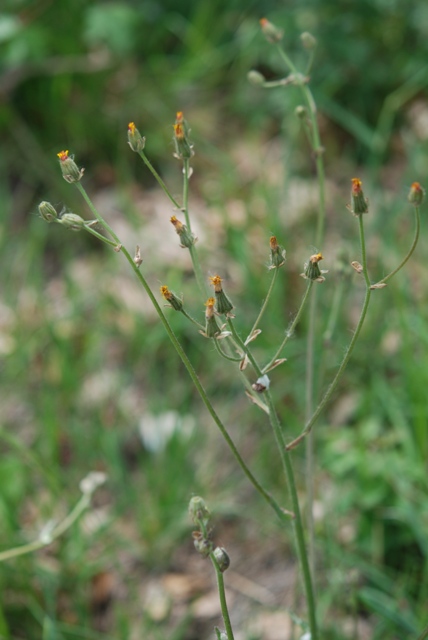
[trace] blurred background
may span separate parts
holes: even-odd
[[[133,120],[146,139],[146,153],[176,197],[181,198],[181,167],[173,156],[172,134],[176,111],[184,111],[195,147],[190,205],[206,275],[222,270],[243,335],[257,314],[270,282],[266,268],[271,233],[287,248],[287,261],[257,344],[258,356],[270,357],[298,307],[305,286],[299,275],[314,249],[317,203],[315,165],[294,109],[302,103],[297,87],[266,90],[248,83],[247,72],[255,68],[271,81],[288,73],[260,32],[259,19],[264,16],[284,30],[284,49],[302,71],[308,60],[298,36],[308,30],[319,42],[309,80],[318,106],[327,177],[327,223],[323,265],[330,273],[319,294],[316,384],[320,395],[333,376],[360,313],[363,284],[339,265],[359,259],[356,222],[346,210],[352,176],[362,178],[371,213],[366,217],[371,272],[375,282],[396,266],[411,247],[414,217],[405,197],[413,180],[428,185],[428,5],[422,0],[216,1],[171,1],[3,0],[0,9],[1,250],[0,337],[0,545],[3,550],[35,539],[48,520],[64,518],[79,498],[79,481],[93,468],[108,473],[108,483],[96,493],[93,510],[48,549],[0,565],[0,639],[209,639],[220,620],[213,578],[207,563],[194,553],[187,507],[191,495],[203,494],[215,514],[215,538],[232,556],[228,590],[237,640],[300,638],[301,591],[291,543],[246,482],[197,397],[150,306],[121,258],[91,237],[42,223],[36,207],[41,200],[90,218],[79,193],[62,179],[56,153],[66,148],[85,169],[84,186],[131,252],[140,244],[144,273],[156,293],[162,283],[181,294],[201,321],[204,313],[186,252],[179,248],[169,218],[174,211],[146,168],[126,144],[127,124]],[[419,246],[411,261],[384,290],[377,292],[355,356],[333,401],[316,426],[316,507],[317,579],[322,624],[328,639],[415,639],[428,622],[427,388],[428,384],[425,221]],[[171,314],[171,323],[253,471],[287,507],[282,474],[262,413],[248,403],[233,366],[222,361],[184,318]],[[287,349],[288,363],[271,375],[287,439],[300,433],[304,413],[305,319]],[[304,451],[296,450],[294,461],[304,501]],[[334,324],[331,312],[337,290],[343,292]]]

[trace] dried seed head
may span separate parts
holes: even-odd
[[[352,261],[351,264],[352,268],[358,273],[361,274],[363,271],[363,266],[357,261]]]
[[[252,388],[258,393],[262,393],[267,389],[269,389],[270,384],[270,380],[268,376],[265,374],[264,375],[258,378],[256,382],[257,383],[252,384]]]
[[[143,261],[143,260],[141,256],[140,248],[137,244],[136,248],[134,258],[133,260],[137,267],[140,267]]]

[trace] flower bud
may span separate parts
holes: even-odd
[[[145,137],[142,137],[140,133],[133,122],[130,122],[128,125],[127,138],[128,136],[128,143],[131,149],[135,152],[139,153],[144,150],[145,144]]]
[[[72,213],[64,213],[58,221],[68,229],[74,231],[81,231],[85,226],[85,220],[80,216],[76,214]]]
[[[186,226],[173,215],[170,220],[179,236],[181,241],[180,246],[183,248],[189,248],[195,244],[196,239],[194,235],[190,233]]]
[[[247,78],[250,83],[251,84],[255,86],[260,86],[264,84],[266,80],[264,76],[259,72],[256,70],[250,70],[247,74]]]
[[[215,626],[215,631],[217,640],[228,640],[228,636],[226,632],[225,631],[221,631],[216,627]]]
[[[351,190],[351,202],[350,209],[353,214],[357,216],[368,212],[368,201],[365,197],[362,188],[362,181],[356,177],[351,180],[352,185]]]
[[[42,201],[38,206],[39,213],[41,218],[47,222],[50,223],[58,219],[58,215],[55,209],[51,203],[44,201]]]
[[[178,298],[175,294],[170,291],[166,285],[164,285],[159,288],[163,297],[163,298],[169,302],[169,306],[178,311],[181,311],[183,307],[183,303],[181,299]]]
[[[301,41],[304,48],[308,50],[312,50],[316,47],[317,43],[317,42],[315,38],[311,33],[307,32],[303,32],[300,36]]]
[[[278,244],[276,236],[271,236],[270,241],[270,256],[271,264],[268,269],[280,268],[285,262],[286,252],[284,248]]]
[[[322,253],[318,253],[311,256],[307,262],[304,267],[304,272],[302,276],[307,279],[318,282],[324,282],[325,278],[321,275],[328,272],[324,270],[320,270],[318,263],[323,259]]]
[[[419,182],[414,182],[411,186],[408,196],[408,201],[415,206],[420,206],[424,199],[425,191],[422,187]]]
[[[226,551],[223,547],[216,547],[213,552],[215,558],[217,562],[220,572],[222,573],[228,569],[230,565],[230,559]]]
[[[193,496],[189,502],[188,511],[191,518],[194,524],[196,524],[201,521],[202,521],[204,525],[208,524],[211,514],[204,500],[199,496]]]
[[[277,43],[281,41],[283,37],[283,31],[277,27],[265,18],[261,18],[259,22],[262,30],[262,32],[266,39],[270,43]]]
[[[306,118],[307,118],[308,113],[306,107],[302,106],[304,105],[300,105],[295,108],[295,114],[298,118],[302,120]]]
[[[72,183],[80,181],[84,173],[84,169],[79,169],[77,165],[74,161],[74,156],[69,156],[68,149],[57,154],[60,162],[60,165],[63,177],[67,182]]]
[[[209,278],[214,288],[215,295],[216,299],[216,310],[218,314],[223,315],[229,315],[233,308],[233,305],[229,299],[224,292],[222,286],[222,278],[217,275]]]
[[[201,556],[205,558],[209,556],[212,551],[213,547],[213,543],[210,539],[206,538],[199,532],[193,532],[194,542],[194,546],[196,550]]]
[[[174,136],[173,140],[175,148],[175,157],[182,159],[190,159],[194,155],[193,146],[189,140],[188,135],[190,131],[187,121],[184,118],[182,111],[176,113],[176,121],[174,125]]]

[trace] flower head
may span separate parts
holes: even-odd
[[[283,37],[283,31],[277,27],[265,18],[259,20],[262,32],[266,39],[270,43],[277,43],[281,41]]]
[[[84,169],[79,169],[77,165],[74,161],[74,157],[69,155],[69,150],[63,150],[57,154],[60,162],[60,167],[64,178],[67,182],[72,183],[80,181],[84,173]]]
[[[210,277],[211,284],[214,286],[214,291],[216,299],[216,309],[217,313],[221,315],[225,314],[225,315],[229,316],[233,308],[233,304],[224,292],[222,285],[222,278],[218,275]]]
[[[128,143],[132,150],[138,153],[144,150],[145,144],[145,137],[142,137],[136,126],[134,122],[130,122],[128,125],[127,138],[128,136]]]
[[[215,300],[213,297],[209,297],[205,304],[206,308],[205,313],[206,326],[205,327],[205,333],[206,337],[210,338],[214,338],[218,336],[221,332],[221,330],[217,323],[215,315]]]
[[[325,270],[320,270],[319,265],[319,261],[323,260],[323,256],[319,251],[319,253],[311,255],[308,261],[304,266],[304,272],[300,275],[306,279],[308,279],[317,282],[323,282],[326,280],[322,275],[329,272]]]
[[[170,220],[179,236],[181,241],[180,246],[183,248],[189,248],[196,243],[196,238],[181,221],[176,218],[176,216],[171,216]]]
[[[272,269],[281,267],[285,262],[286,251],[282,246],[278,244],[276,236],[271,236],[270,241],[270,261],[271,263],[268,269]]]
[[[164,299],[169,302],[169,306],[178,311],[181,311],[183,307],[183,302],[172,292],[169,289],[165,284],[159,288]]]
[[[362,188],[362,181],[358,178],[351,178],[351,205],[349,206],[350,210],[354,215],[358,216],[364,213],[368,213],[368,201],[365,197]]]
[[[425,191],[422,187],[419,182],[413,182],[410,189],[408,196],[408,200],[412,205],[418,206],[422,203],[425,196]]]
[[[182,111],[178,111],[176,115],[176,120],[173,126],[174,130],[174,136],[173,140],[175,148],[175,156],[179,159],[190,159],[194,155],[193,146],[189,139],[190,130],[187,122],[184,118],[184,115]]]

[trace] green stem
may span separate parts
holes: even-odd
[[[286,516],[281,508],[272,496],[263,488],[249,469],[241,456],[228,432],[211,403],[188,357],[172,329],[146,280],[138,268],[133,261],[131,256],[126,248],[122,247],[122,252],[150,299],[162,323],[164,328],[176,351],[188,372],[190,377],[204,404],[228,445],[237,462],[248,479],[264,499],[274,510],[280,519],[284,520]]]
[[[200,329],[200,330],[205,331],[205,329],[204,325],[201,324],[189,314],[184,309],[181,309],[181,313],[189,320]]]
[[[190,233],[192,233],[188,202],[189,196],[189,175],[190,165],[188,159],[183,159],[183,210],[185,217],[187,227]],[[202,271],[200,263],[194,243],[189,248],[189,250],[196,279],[200,290],[203,296],[208,295],[208,289]]]
[[[225,353],[220,346],[219,341],[220,340],[214,339],[214,343],[217,350],[220,356],[230,361],[235,362],[240,362],[242,359],[242,355],[241,357],[231,356]]]
[[[317,640],[317,627],[315,601],[308,556],[305,545],[303,525],[293,470],[289,453],[285,445],[285,442],[275,407],[269,389],[264,393],[269,411],[269,418],[280,454],[281,460],[289,488],[292,504],[294,530],[299,561],[300,566],[302,573],[307,602],[311,635],[311,640]],[[243,343],[234,326],[233,322],[229,317],[228,324],[234,337],[247,356],[259,377],[262,373],[260,368],[247,345]]]
[[[365,320],[370,301],[372,291],[367,269],[367,263],[365,241],[363,222],[363,215],[359,215],[360,240],[362,257],[363,273],[366,284],[366,289],[365,296],[359,320],[353,335],[335,377],[321,400],[312,416],[307,422],[304,429],[300,435],[286,446],[287,450],[293,449],[305,438],[312,428],[327,403],[330,399],[337,385],[345,370],[358,339]]]
[[[212,551],[210,554],[210,558],[215,570],[220,601],[222,614],[223,619],[228,640],[234,640],[234,637],[229,614],[226,597],[225,590],[223,573],[220,570],[216,559]]]
[[[315,340],[317,298],[318,289],[314,288],[311,293],[309,308],[309,323],[307,336],[306,357],[305,386],[305,421],[306,423],[313,413],[314,399]],[[312,576],[315,577],[315,538],[313,514],[314,488],[314,446],[313,433],[310,433],[306,441],[305,470],[306,468],[306,489],[307,495],[306,516],[308,535],[308,553]]]
[[[306,548],[303,525],[295,479],[289,452],[286,448],[284,438],[272,398],[269,389],[265,393],[269,411],[270,421],[273,429],[278,448],[280,452],[282,464],[286,477],[291,498],[293,514],[294,514],[293,525],[299,562],[302,573],[306,597],[311,635],[311,640],[317,640],[318,636],[315,599],[308,554]]]
[[[256,329],[257,329],[265,311],[275,284],[278,272],[278,268],[274,268],[273,274],[269,288],[265,299],[258,316],[248,336],[247,341],[251,337]]]
[[[80,183],[76,183],[80,191],[97,219],[104,228],[108,230],[121,248],[123,254],[146,292],[154,307],[161,321],[166,332],[189,374],[191,379],[208,411],[222,434],[240,467],[248,479],[264,499],[274,510],[280,519],[283,520],[287,517],[284,512],[275,500],[262,486],[251,472],[244,461],[225,427],[213,407],[188,357],[174,333],[171,327],[145,278],[144,277],[128,251],[121,243],[119,239],[116,235],[110,228],[95,208]]]
[[[98,221],[103,228],[108,232],[118,245],[120,245],[120,240],[108,224],[102,217],[98,212],[89,197],[86,191],[79,181],[75,183],[75,185],[79,192],[80,192],[91,211]]]
[[[311,126],[309,137],[312,144],[312,149],[316,159],[316,168],[318,181],[319,197],[316,237],[315,244],[319,247],[323,241],[325,221],[325,172],[323,158],[323,150],[321,143],[317,119],[317,107],[311,91],[306,82],[301,82],[299,86],[309,109],[309,115]],[[314,403],[314,361],[316,314],[316,289],[312,294],[309,315],[309,322],[307,342],[305,412],[307,421],[312,412]],[[314,545],[313,509],[314,481],[313,477],[314,455],[314,445],[311,434],[307,441],[306,448],[306,480],[308,499],[307,515],[309,535],[309,548],[312,570],[314,570],[314,560],[315,556]],[[297,70],[293,63],[279,44],[278,46],[280,55],[285,63],[292,72],[297,75]]]
[[[410,258],[414,251],[417,245],[419,237],[420,231],[420,212],[419,207],[415,206],[414,208],[415,212],[415,232],[413,241],[411,247],[409,251],[398,267],[391,272],[376,284],[381,284],[386,282],[398,272],[407,262]]]
[[[164,182],[152,165],[143,151],[142,150],[139,154],[143,161],[157,181],[160,186],[168,198],[177,209],[181,210],[182,208],[175,198],[171,194]]]
[[[239,335],[234,325],[233,320],[229,317],[227,319],[227,323],[232,333],[232,335],[236,343],[247,356],[253,367],[258,377],[262,376],[262,371],[255,359],[251,351]]]
[[[85,230],[93,235],[105,243],[113,247],[117,247],[118,245],[113,241],[107,238],[93,229],[87,224],[85,224]]]
[[[300,320],[302,313],[306,303],[314,281],[309,280],[305,293],[300,304],[300,306],[294,319],[291,324],[286,331],[284,339],[277,350],[275,354],[268,364],[264,366],[262,371],[263,373],[269,370],[269,369],[279,357],[283,349],[288,341],[292,336],[297,325]]]
[[[11,549],[4,551],[0,553],[0,562],[22,555],[30,553],[49,545],[64,532],[71,527],[89,505],[92,497],[88,494],[83,494],[82,496],[74,508],[59,525],[57,525],[49,535],[48,540],[39,540]]]

